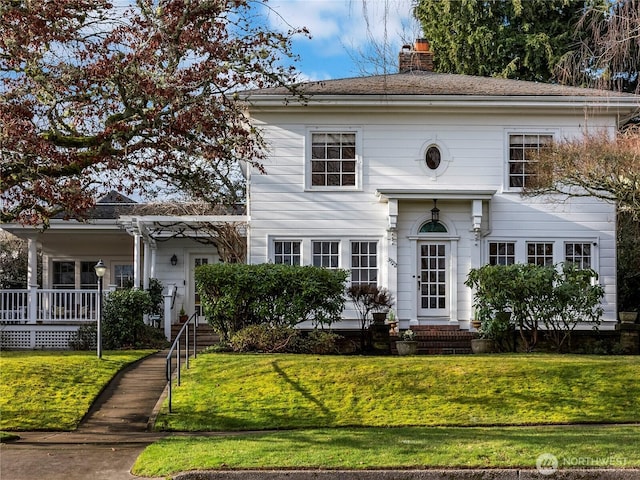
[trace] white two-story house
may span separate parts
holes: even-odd
[[[251,118],[264,132],[270,150],[263,175],[254,170],[249,176],[249,263],[273,262],[349,269],[352,283],[373,283],[389,288],[396,300],[395,309],[402,329],[414,325],[452,325],[469,330],[472,313],[472,291],[463,284],[470,269],[485,264],[533,263],[546,265],[569,261],[595,269],[606,290],[604,328],[612,328],[616,319],[615,206],[590,198],[562,199],[522,197],[521,192],[528,179],[531,154],[552,140],[559,141],[603,128],[614,136],[617,129],[640,105],[638,96],[520,81],[431,73],[433,54],[404,47],[399,56],[400,74],[311,82],[301,86],[302,103],[281,88],[253,91],[247,96]]]
[[[267,262],[349,269],[351,283],[372,283],[388,288],[395,298],[394,310],[402,329],[421,324],[469,331],[472,314],[472,291],[463,284],[470,269],[485,264],[533,263],[548,264],[570,261],[596,270],[605,289],[603,329],[613,329],[616,321],[616,279],[615,206],[590,198],[571,199],[521,196],[522,186],[527,184],[532,153],[553,140],[579,137],[588,131],[607,130],[611,135],[640,108],[640,96],[503,79],[432,73],[433,54],[404,47],[399,56],[400,74],[312,82],[300,85],[303,101],[282,87],[244,92],[251,121],[263,131],[269,149],[263,172],[247,171],[247,209],[235,215],[212,216],[139,214],[128,199],[114,194],[102,200],[95,211],[103,213],[85,224],[54,218],[48,231],[13,224],[0,227],[29,240],[31,278],[26,289],[0,292],[0,318],[3,345],[13,348],[64,346],[73,330],[82,322],[96,322],[94,302],[84,296],[97,294],[93,265],[101,258],[107,267],[104,286],[113,289],[127,282],[144,289],[150,276],[162,281],[171,297],[161,321],[168,336],[182,306],[189,314],[201,311],[193,274],[198,265],[222,261],[214,242],[199,243],[199,226],[230,221],[240,225],[247,238],[247,262],[254,264]],[[348,306],[336,329],[358,329],[355,312]],[[43,285],[35,283],[36,247],[42,247],[44,262]]]

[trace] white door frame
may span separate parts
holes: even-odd
[[[417,325],[421,323],[448,324],[458,324],[458,250],[459,237],[452,222],[442,219],[442,214],[440,222],[444,224],[448,231],[444,233],[416,233],[407,237],[410,243],[411,261],[412,265],[411,270],[413,285],[411,292],[411,314],[410,325]],[[419,245],[425,242],[436,242],[447,243],[449,248],[448,257],[448,315],[440,317],[436,316],[428,317],[419,315],[418,303],[420,299],[418,288],[419,272]],[[425,217],[415,224],[413,232],[417,232],[422,224],[430,219]]]
[[[450,240],[437,240],[425,239],[418,241],[416,250],[417,254],[416,278],[417,284],[417,310],[419,318],[441,318],[450,316],[451,277],[449,275],[451,265],[450,244]],[[443,293],[445,301],[443,307],[423,307],[422,303],[425,296],[424,291],[429,283],[434,283],[439,287],[443,282],[445,287]],[[444,271],[444,278],[440,280],[439,275],[435,281],[425,281],[423,274],[427,272],[431,273],[432,270],[439,273],[442,268]],[[429,259],[429,263],[436,261],[435,269],[429,266],[423,267],[422,263],[425,258]],[[440,264],[440,259],[445,263],[442,267]],[[436,296],[441,295],[436,292]]]

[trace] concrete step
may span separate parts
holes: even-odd
[[[219,337],[208,324],[199,324],[197,328],[196,337],[196,342],[199,351],[205,348],[215,344],[219,342]],[[184,324],[172,324],[171,335],[173,340],[179,332],[183,325]],[[190,335],[193,335],[193,333],[190,326]]]

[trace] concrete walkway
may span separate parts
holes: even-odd
[[[131,476],[130,471],[136,459],[146,446],[166,435],[147,432],[148,420],[166,385],[165,370],[165,360],[167,352],[163,351],[145,358],[127,367],[116,376],[98,398],[75,432],[20,432],[20,440],[0,445],[0,480],[31,480],[35,479],[60,480],[129,480],[140,477]]]

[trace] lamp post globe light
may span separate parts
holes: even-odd
[[[100,259],[94,267],[96,275],[98,279],[98,301],[97,324],[97,354],[98,358],[102,359],[102,345],[101,330],[102,314],[103,292],[103,278],[106,272],[107,268],[101,259]]]

